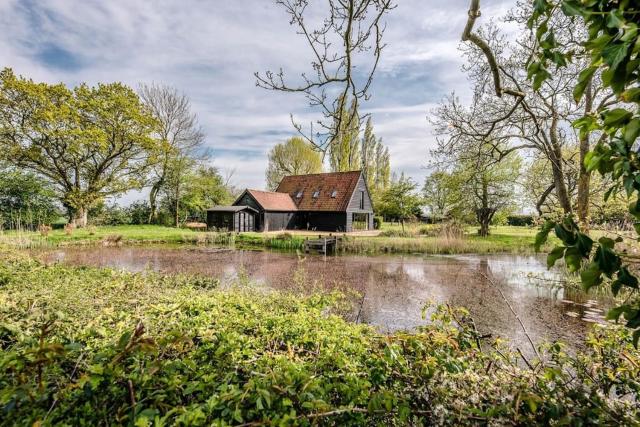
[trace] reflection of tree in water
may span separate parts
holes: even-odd
[[[526,343],[518,323],[496,289],[482,275],[489,276],[502,291],[522,320],[534,341],[559,338],[574,343],[581,341],[585,331],[585,323],[580,320],[582,313],[576,318],[565,315],[567,305],[554,299],[552,293],[519,280],[521,271],[545,271],[544,262],[534,257],[500,256],[419,257],[413,256],[341,256],[331,257],[311,256],[301,257],[291,254],[263,251],[237,251],[218,248],[183,248],[177,249],[145,247],[129,248],[69,248],[48,253],[49,261],[62,260],[70,264],[105,266],[137,271],[147,268],[166,273],[200,274],[220,278],[231,276],[243,269],[252,282],[275,289],[293,289],[306,292],[337,289],[360,292],[361,298],[355,302],[361,305],[360,320],[374,325],[382,330],[411,329],[424,323],[420,315],[425,302],[432,301],[466,307],[470,312],[482,334],[491,333],[495,336],[508,337],[525,349]],[[583,303],[587,297],[568,288],[563,297]]]

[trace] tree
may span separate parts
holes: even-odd
[[[598,72],[590,76],[587,94],[580,104],[574,102],[572,88],[580,72],[590,59],[581,42],[588,30],[583,23],[568,18],[558,10],[554,11],[544,25],[554,27],[554,35],[538,41],[532,35],[527,21],[534,7],[531,2],[521,2],[505,19],[521,27],[521,35],[514,44],[501,39],[495,26],[490,25],[474,32],[475,21],[479,15],[479,0],[472,0],[462,40],[472,43],[467,52],[470,66],[466,67],[475,85],[474,104],[470,110],[462,111],[464,117],[453,125],[456,133],[475,137],[480,141],[489,135],[496,144],[495,151],[503,156],[514,150],[534,151],[548,159],[552,180],[551,184],[540,196],[544,198],[552,194],[565,213],[577,212],[581,222],[588,223],[588,201],[590,172],[578,165],[577,199],[572,203],[567,180],[566,159],[562,155],[568,146],[578,146],[580,159],[584,158],[594,135],[572,132],[570,124],[585,112],[616,102],[610,90],[602,83]],[[535,60],[536,51],[541,45],[555,47],[554,55],[565,65],[550,73]],[[442,124],[459,113],[450,99],[450,110]],[[542,205],[545,200],[539,200],[537,204]]]
[[[231,197],[225,186],[224,181],[218,170],[214,167],[203,165],[198,165],[185,172],[181,172],[181,182],[179,186],[168,185],[163,192],[162,203],[176,221],[177,218],[177,226],[190,219],[205,221],[206,208],[231,202]],[[168,181],[172,183],[173,177],[169,172]],[[176,203],[178,198],[180,202]]]
[[[390,0],[349,0],[324,2],[318,7],[327,9],[314,9],[308,0],[276,0],[289,16],[291,25],[296,27],[297,33],[304,37],[312,54],[311,75],[303,72],[301,84],[292,84],[287,81],[282,70],[276,73],[268,71],[263,75],[255,73],[257,85],[265,89],[291,93],[302,93],[307,99],[311,107],[320,109],[323,118],[316,121],[320,129],[316,134],[303,132],[301,125],[292,120],[294,126],[303,137],[323,151],[327,150],[339,140],[338,133],[343,129],[349,129],[355,121],[362,122],[366,116],[359,116],[360,103],[370,97],[369,89],[384,47],[382,40],[385,29],[384,16],[395,7]],[[325,19],[311,19],[323,12]],[[313,28],[312,23],[320,23],[317,27]],[[348,108],[351,97],[352,108]],[[345,114],[348,109],[351,114]]]
[[[33,173],[26,172],[16,168],[0,165],[0,228],[18,229],[25,228],[33,230],[42,224],[49,224],[57,218],[59,214],[54,191],[50,184],[44,179]]]
[[[462,197],[462,203],[472,207],[477,221],[480,227],[477,233],[483,237],[489,236],[489,227],[495,214],[501,210],[513,207],[516,193],[516,178],[519,174],[522,159],[515,153],[511,154],[497,162],[488,155],[479,155],[473,162],[465,158],[457,164],[453,174],[459,186]]]
[[[377,199],[380,193],[386,189],[390,180],[390,155],[388,149],[383,144],[381,138],[376,138],[373,129],[371,117],[369,117],[366,123],[360,149],[362,160],[361,169],[365,175],[367,184],[373,199]]]
[[[429,209],[433,220],[437,218],[443,219],[448,218],[451,214],[461,203],[461,194],[459,186],[455,176],[451,173],[444,170],[436,170],[426,177],[422,191],[423,195],[423,199],[426,205]]]
[[[399,179],[392,181],[389,186],[384,192],[381,197],[381,212],[384,216],[399,219],[401,223],[403,233],[405,220],[414,216],[416,211],[419,211],[422,203],[422,199],[416,192],[417,184],[402,174]]]
[[[181,183],[181,175],[187,172],[187,164],[190,158],[197,159],[204,159],[209,156],[203,146],[204,140],[204,134],[198,123],[197,117],[191,110],[190,102],[186,95],[178,93],[176,89],[166,86],[153,84],[151,85],[141,85],[139,92],[142,100],[152,113],[157,122],[155,136],[159,142],[150,173],[149,182],[151,186],[149,196],[150,213],[148,219],[149,223],[157,221],[157,199],[159,194],[168,184],[168,178],[170,174],[175,185]],[[174,218],[177,226],[179,218]],[[178,198],[175,203],[180,203]],[[179,208],[175,208],[176,213]]]
[[[362,166],[362,159],[360,135],[360,121],[356,110],[357,106],[354,101],[348,110],[344,110],[341,119],[335,121],[336,131],[336,139],[329,147],[329,159],[331,170],[335,172],[341,172],[359,170]],[[348,118],[353,115],[353,119]]]
[[[86,226],[88,209],[103,198],[119,194],[134,188],[140,188],[144,182],[144,176],[149,166],[149,152],[155,148],[155,142],[150,136],[155,124],[153,117],[144,107],[133,90],[120,83],[103,84],[93,87],[82,84],[71,90],[61,84],[36,83],[23,77],[16,77],[10,69],[4,69],[0,74],[0,155],[17,167],[24,168],[45,177],[52,182],[63,205],[69,211],[71,220],[78,226]]]
[[[640,220],[640,167],[637,160],[637,143],[640,133],[640,36],[637,23],[640,12],[637,2],[598,0],[588,2],[543,0],[536,2],[528,23],[534,29],[536,40],[553,39],[556,29],[550,20],[556,14],[561,12],[574,22],[580,22],[590,30],[582,36],[582,43],[591,61],[583,66],[572,85],[574,98],[579,101],[583,98],[594,75],[601,72],[603,85],[612,91],[618,104],[613,108],[607,104],[598,106],[597,114],[587,113],[572,124],[582,132],[601,132],[602,136],[593,149],[583,158],[586,171],[597,171],[612,184],[605,194],[605,201],[618,191],[623,191],[634,200],[629,206],[629,212],[636,220]],[[579,272],[585,290],[608,282],[614,295],[625,294],[625,302],[609,311],[607,318],[617,320],[623,315],[627,327],[633,329],[634,346],[640,339],[640,299],[638,295],[639,282],[635,257],[615,247],[625,242],[623,236],[614,240],[603,236],[596,243],[581,230],[572,217],[568,216],[562,222],[548,221],[535,239],[538,250],[547,238],[552,229],[563,244],[549,252],[547,263],[551,267],[562,257],[570,271]],[[535,67],[531,75],[534,80],[545,81],[550,74],[548,70],[551,66],[564,67],[571,58],[554,43],[540,43],[531,60]],[[640,234],[640,227],[636,224],[636,234]]]
[[[274,191],[284,176],[291,175],[300,175],[318,173],[322,172],[322,156],[313,146],[300,137],[292,137],[285,142],[275,145],[270,151],[268,155],[268,165],[266,173],[267,186],[269,190]]]

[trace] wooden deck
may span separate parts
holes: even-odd
[[[309,253],[314,252],[326,255],[329,253],[335,253],[337,249],[338,242],[338,238],[334,236],[324,236],[320,235],[317,239],[312,239],[306,238],[304,244],[304,252]]]

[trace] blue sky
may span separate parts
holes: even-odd
[[[265,91],[255,86],[254,71],[283,68],[292,78],[309,69],[309,51],[274,0],[166,0],[0,0],[0,67],[10,66],[16,72],[38,81],[61,82],[68,84],[120,81],[135,87],[140,83],[156,82],[173,86],[188,95],[207,135],[207,144],[214,152],[213,164],[226,173],[236,170],[231,182],[240,187],[263,188],[268,150],[294,133],[289,116],[292,112],[302,123],[318,118],[302,96]],[[364,107],[371,113],[375,132],[390,147],[393,170],[407,174],[420,182],[424,179],[429,150],[436,141],[426,117],[445,94],[455,91],[464,98],[468,96],[467,80],[460,70],[462,59],[458,49],[459,37],[465,22],[469,0],[397,0],[398,7],[388,15],[385,37],[387,45],[371,90],[372,98]],[[489,0],[482,3],[483,21],[500,16],[514,5],[514,1]]]

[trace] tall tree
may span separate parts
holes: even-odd
[[[498,162],[481,152],[475,159],[471,160],[464,158],[455,166],[454,175],[458,183],[464,203],[472,208],[479,226],[478,234],[483,237],[489,236],[490,225],[495,214],[500,211],[514,206],[517,193],[516,182],[515,178],[519,176],[521,165],[521,159],[516,152],[510,154]]]
[[[231,202],[231,196],[227,190],[224,180],[217,168],[201,164],[188,168],[181,172],[180,178],[181,182],[179,186],[169,185],[162,191],[161,196],[162,203],[172,216],[179,225],[190,219],[194,220],[205,221],[206,209],[212,206]],[[174,178],[172,174],[173,169],[169,169],[167,180],[171,184]]]
[[[452,213],[461,203],[461,193],[458,181],[453,174],[444,170],[436,170],[426,177],[422,191],[425,204],[429,208],[433,221],[437,218],[443,219],[449,217]]]
[[[414,216],[415,212],[419,210],[422,204],[422,198],[416,193],[417,184],[403,174],[397,180],[393,180],[381,196],[380,201],[381,205],[380,210],[382,214],[389,217],[400,219],[403,233],[404,229],[405,220]]]
[[[336,139],[333,144],[329,147],[329,158],[331,170],[335,172],[340,172],[358,170],[362,167],[362,159],[360,135],[360,121],[356,110],[357,106],[355,101],[351,103],[350,109],[343,111],[343,117],[335,122],[336,132]],[[354,116],[350,120],[348,116]]]
[[[105,197],[120,194],[128,190],[142,187],[149,164],[149,152],[157,147],[151,133],[156,123],[133,90],[120,83],[103,84],[93,87],[82,84],[71,90],[62,84],[37,83],[22,77],[18,77],[9,69],[4,69],[0,74],[0,155],[16,166],[33,171],[49,179],[54,185],[62,203],[70,213],[70,219],[78,226],[85,226],[87,222],[87,212],[91,206]]]
[[[378,197],[380,193],[386,189],[389,183],[391,171],[390,170],[390,157],[388,148],[384,147],[381,138],[376,138],[373,129],[372,120],[370,116],[367,120],[361,143],[362,170],[366,178],[367,185],[374,199]]]
[[[189,171],[189,165],[193,163],[192,159],[205,159],[209,154],[204,148],[204,134],[198,123],[197,117],[191,110],[190,102],[187,96],[178,92],[175,88],[154,84],[149,85],[141,85],[139,91],[141,99],[153,114],[157,122],[156,137],[159,143],[154,156],[154,161],[149,178],[150,190],[149,194],[150,214],[147,222],[151,223],[157,220],[157,197],[169,184],[168,180],[171,176],[173,190],[178,194],[182,176]],[[177,197],[174,201],[179,204],[181,198]],[[180,218],[175,217],[176,227]],[[175,212],[179,211],[179,207],[173,207]]]
[[[270,190],[274,191],[284,176],[291,175],[298,175],[318,173],[322,172],[322,156],[313,146],[300,137],[292,137],[285,142],[275,145],[270,151],[268,155],[268,165],[266,173],[267,186]]]

